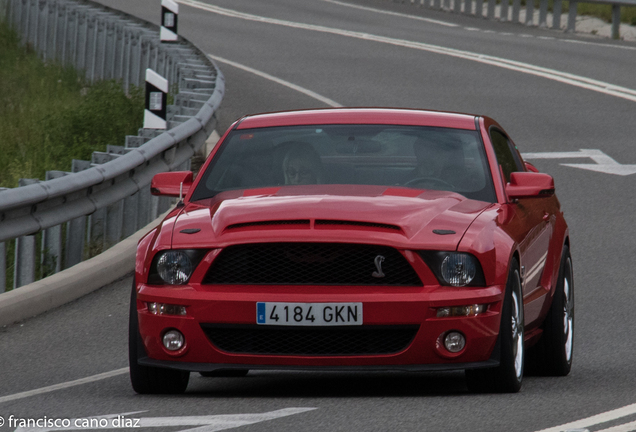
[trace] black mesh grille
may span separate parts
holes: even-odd
[[[407,326],[367,326],[345,327],[280,327],[249,325],[229,325],[201,324],[202,328],[211,342],[220,349],[229,353],[284,355],[329,355],[333,356],[350,355],[376,355],[397,353],[407,348],[417,333],[419,326],[415,325]]]
[[[421,281],[404,256],[395,249],[386,246],[325,243],[266,243],[229,246],[224,249],[212,264],[202,283],[207,284],[279,284],[302,285],[387,285],[422,286]],[[382,268],[378,273],[377,261]]]

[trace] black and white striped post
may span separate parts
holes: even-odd
[[[161,5],[162,12],[161,21],[160,38],[161,42],[174,42],[178,40],[177,28],[178,18],[178,14],[179,4],[172,0],[162,0]]]
[[[145,101],[144,124],[144,129],[167,129],[166,114],[166,110],[168,87],[168,81],[151,69],[146,69],[146,86]]]

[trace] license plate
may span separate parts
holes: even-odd
[[[363,325],[362,303],[291,303],[269,302],[256,302],[257,315],[256,320],[257,324],[266,325],[297,326],[336,326],[359,325]]]

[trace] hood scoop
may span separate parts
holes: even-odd
[[[380,223],[370,222],[355,221],[339,220],[324,220],[320,219],[315,221],[315,227],[318,229],[322,227],[327,227],[340,226],[344,227],[349,226],[355,226],[360,227],[386,229],[396,231],[403,231],[400,227],[396,225]]]
[[[283,220],[261,221],[248,222],[232,224],[226,227],[225,231],[248,229],[256,229],[260,230],[265,229],[309,229],[312,222],[308,219],[299,219],[297,220]],[[314,223],[314,229],[344,229],[350,227],[360,227],[365,228],[395,231],[402,232],[402,229],[396,225],[380,223],[358,221],[336,220],[317,219]]]
[[[300,219],[298,220],[282,220],[264,221],[260,221],[240,223],[233,224],[226,227],[225,231],[241,229],[250,229],[248,228],[265,229],[269,228],[276,229],[283,229],[287,228],[294,229],[298,229],[305,228],[309,229],[310,225],[310,220],[306,219]]]

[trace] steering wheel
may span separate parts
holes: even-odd
[[[432,177],[417,177],[406,182],[403,186],[411,186],[416,185],[420,183],[432,183],[435,185],[442,186],[444,191],[446,188],[455,189],[455,186],[450,183],[440,179]]]

